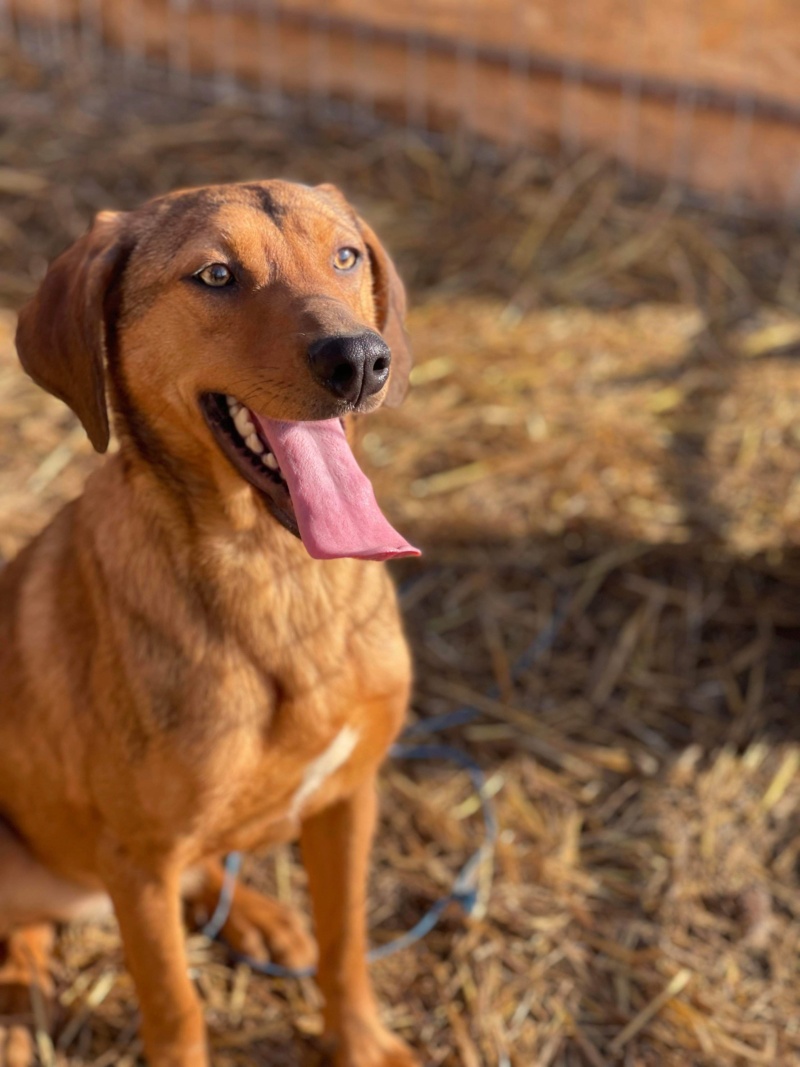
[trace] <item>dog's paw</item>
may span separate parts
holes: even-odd
[[[38,1001],[39,1019],[49,1028],[53,1022],[54,1007],[52,998],[53,985],[49,967],[54,935],[52,927],[43,925],[20,929],[11,934],[3,946],[5,960],[0,968],[0,1067],[32,1067],[37,1061],[36,1049],[32,1031],[34,1012],[34,1000]]]
[[[405,1042],[379,1024],[366,1026],[362,1024],[349,1029],[339,1037],[333,1060],[335,1067],[422,1067],[421,1061]]]
[[[19,1025],[10,1025],[6,1026],[0,1023],[0,1067],[33,1067],[36,1061],[34,1040],[31,1032],[27,1026]]]
[[[268,960],[288,968],[301,970],[315,966],[317,958],[317,946],[301,915],[292,908],[251,891],[245,897],[235,901],[228,922],[222,932],[225,939],[235,951],[260,961]]]
[[[288,968],[301,970],[315,966],[317,956],[317,948],[302,916],[293,908],[242,885],[237,885],[229,913],[221,931],[221,936],[234,952],[262,962],[270,961]]]

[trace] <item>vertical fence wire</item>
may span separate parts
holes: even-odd
[[[427,109],[427,44],[425,36],[421,31],[413,30],[408,34],[406,64],[407,73],[406,90],[406,124],[410,131],[424,133],[428,126]]]
[[[682,67],[682,75],[679,80],[679,89],[675,107],[672,157],[667,178],[667,194],[669,199],[678,199],[684,190],[689,173],[698,86],[693,73],[696,69],[699,52],[701,18],[704,13],[705,0],[684,0],[680,47]]]
[[[580,118],[581,90],[583,75],[583,60],[587,7],[589,0],[568,0],[570,13],[569,22],[569,43],[563,69],[561,92],[560,139],[563,153],[568,157],[574,156],[581,148],[581,122]]]
[[[11,19],[12,41],[19,49],[21,53],[35,60],[40,57],[39,53],[37,28],[29,20],[19,17],[19,10],[15,5]]]
[[[79,0],[77,11],[77,29],[78,45],[84,68],[87,73],[99,70],[102,56],[102,29],[100,5],[100,0]]]
[[[369,20],[369,4],[361,2],[353,28],[353,62],[356,75],[353,96],[353,119],[355,127],[362,132],[370,130],[375,123],[374,46]]]
[[[146,52],[144,36],[144,21],[145,14],[143,9],[142,0],[127,0],[122,7],[124,14],[124,25],[122,55],[123,55],[122,70],[126,86],[133,86],[142,68]]]
[[[214,73],[213,71],[215,95],[218,100],[227,100],[236,95],[237,85],[234,31],[234,22],[235,14],[224,0],[212,0],[212,22],[214,33]]]
[[[734,212],[739,208],[745,179],[754,121],[754,94],[741,87],[736,93],[736,108],[731,138],[730,153],[727,165],[728,177],[727,182],[728,186],[724,201],[727,211]],[[757,59],[761,20],[763,16],[763,0],[747,0],[740,27],[739,41],[740,73],[744,73],[750,63]]]
[[[191,58],[188,21],[190,0],[168,0],[167,13],[167,54],[168,79],[171,90],[178,95],[185,95],[190,91],[191,75]]]
[[[48,17],[42,22],[39,38],[39,45],[44,62],[49,65],[53,65],[59,62],[67,53],[68,45],[66,27],[61,18],[60,0],[48,0],[47,7]]]
[[[457,46],[457,59],[458,135],[462,143],[467,140],[473,129],[473,120],[476,104],[477,57],[476,52],[476,0],[461,0],[460,9],[460,30]]]
[[[512,148],[518,151],[527,142],[528,128],[528,103],[530,67],[527,23],[526,16],[527,6],[524,0],[515,0],[512,12],[513,41],[509,54],[508,72],[509,82],[509,142]]]
[[[622,73],[622,82],[619,131],[617,149],[620,176],[623,186],[632,184],[636,176],[641,104],[641,93],[644,52],[644,6],[661,0],[628,0],[628,16],[629,28],[626,66]]]
[[[280,16],[276,0],[259,0],[258,8],[260,68],[260,97],[268,111],[275,115],[281,115],[285,108],[281,46],[281,35]]]
[[[310,104],[315,117],[322,122],[329,121],[332,113],[331,100],[330,20],[326,11],[322,10],[314,18],[310,29],[308,55],[309,66],[308,77]]]

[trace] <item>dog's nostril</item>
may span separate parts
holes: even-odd
[[[311,370],[321,385],[336,397],[354,403],[361,393],[365,371],[365,354],[360,335],[350,336],[333,335],[313,342],[308,351]]]
[[[334,385],[346,388],[352,384],[356,372],[354,367],[347,363],[342,363],[334,369],[330,376],[330,380]]]
[[[373,371],[380,373],[389,369],[389,358],[382,356],[375,360],[373,367]]]

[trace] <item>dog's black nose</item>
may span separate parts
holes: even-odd
[[[322,385],[335,396],[353,403],[376,393],[386,384],[389,373],[391,354],[387,345],[377,333],[368,331],[352,336],[332,336],[319,339],[311,344],[308,351],[310,364],[313,374]]]

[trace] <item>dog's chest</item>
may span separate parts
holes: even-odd
[[[380,762],[403,721],[409,682],[408,654],[391,588],[383,581],[371,588],[355,588],[346,603],[328,593],[288,601],[281,615],[258,613],[259,604],[251,599],[246,616],[235,617],[186,680],[189,689],[181,703],[192,712],[174,738],[192,780],[191,819],[203,828],[206,847],[244,848],[294,835],[303,819],[348,793]]]
[[[289,807],[289,819],[300,819],[304,811],[311,800],[320,790],[350,759],[359,741],[360,731],[351,725],[345,725],[336,734],[333,739],[319,755],[311,760],[304,768],[300,785],[292,795]]]
[[[370,770],[381,761],[402,720],[406,694],[400,689],[379,699],[359,699],[355,689],[333,687],[309,695],[302,701],[281,699],[267,716],[255,703],[249,707],[239,704],[240,722],[213,745],[198,741],[194,758],[191,820],[203,829],[204,847],[245,849],[294,836],[303,820],[353,790]],[[346,701],[346,692],[353,692],[353,703]]]

